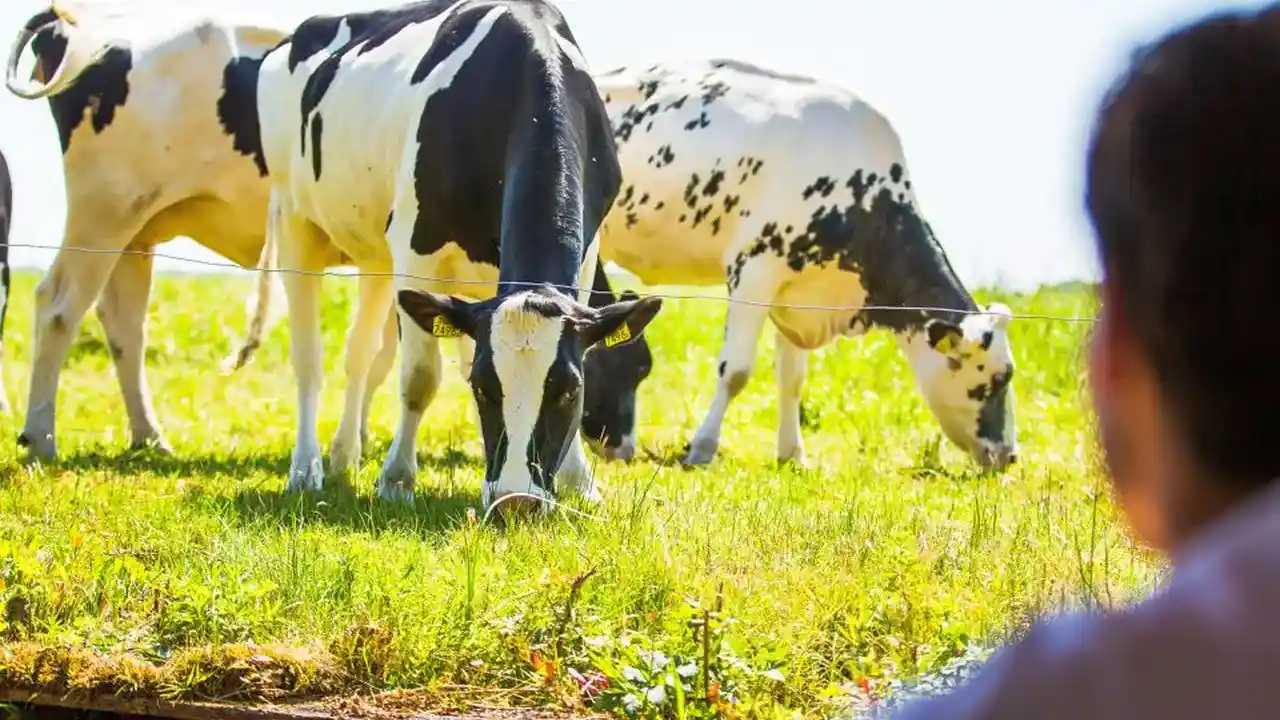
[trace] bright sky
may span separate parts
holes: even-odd
[[[561,0],[560,4],[594,70],[674,58],[734,57],[781,71],[808,74],[849,87],[886,112],[901,134],[923,208],[964,283],[1018,287],[1095,276],[1081,205],[1081,167],[1090,116],[1101,93],[1133,45],[1173,23],[1219,8],[1263,3],[1198,0],[810,0]],[[59,151],[54,124],[44,101],[23,101],[0,89],[0,143],[15,176],[15,214],[12,243],[60,244],[65,202]],[[219,0],[209,5],[234,13],[249,12],[279,23],[296,22],[307,15],[373,7],[389,0]],[[6,47],[21,24],[44,4],[23,0],[0,4],[0,47]],[[10,258],[15,265],[47,267],[53,252],[14,247]],[[161,252],[213,260],[219,257],[183,238],[163,247]],[[160,261],[158,269],[200,270],[185,263]]]

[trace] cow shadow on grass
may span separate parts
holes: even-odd
[[[115,475],[139,475],[144,474],[186,477],[214,475],[243,476],[253,474],[278,474],[282,477],[288,472],[290,455],[268,454],[254,454],[241,456],[176,454],[170,455],[147,448],[131,448],[122,450],[96,449],[65,456],[44,464],[52,471],[85,473],[92,472],[109,472]],[[7,477],[24,469],[28,464],[20,461],[0,469],[0,476]]]
[[[272,476],[272,487],[261,486],[242,489],[232,494],[217,493],[206,488],[193,488],[184,497],[185,503],[233,520],[249,528],[261,528],[264,524],[285,527],[317,524],[359,532],[377,533],[389,530],[412,533],[425,538],[442,534],[466,521],[468,509],[480,513],[480,480],[479,459],[453,449],[440,454],[419,456],[419,482],[413,504],[383,500],[376,496],[373,486],[375,473],[362,472],[357,479],[330,476],[320,492],[287,492],[284,486],[290,460],[284,457],[279,474]],[[454,473],[475,473],[475,484],[453,480]],[[449,479],[445,486],[432,482],[432,475]],[[366,463],[383,456],[375,450],[366,457]]]

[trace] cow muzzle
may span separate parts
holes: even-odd
[[[1017,462],[1016,449],[1007,444],[982,441],[975,455],[978,462],[985,470],[1003,471]]]
[[[610,446],[597,439],[586,438],[586,443],[593,453],[607,461],[614,461],[629,462],[634,458],[636,450],[636,443],[633,436],[626,436],[617,446]]]

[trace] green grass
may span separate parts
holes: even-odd
[[[349,487],[330,486],[317,498],[282,494],[294,430],[294,391],[284,323],[276,327],[253,364],[228,378],[216,366],[243,328],[247,278],[162,277],[153,292],[148,372],[160,420],[177,451],[174,458],[129,453],[124,408],[97,318],[87,318],[62,377],[58,422],[60,463],[25,468],[12,440],[0,444],[0,633],[0,686],[185,698],[272,699],[415,688],[426,703],[542,705],[581,709],[578,676],[610,680],[595,709],[620,708],[631,693],[644,717],[708,717],[707,689],[747,717],[822,716],[838,709],[859,688],[930,671],[971,645],[1007,642],[1038,616],[1066,604],[1115,605],[1149,593],[1161,568],[1124,535],[1097,467],[1082,381],[1085,325],[1033,320],[1013,322],[1020,461],[1007,475],[982,475],[940,436],[891,337],[881,334],[835,344],[813,357],[804,396],[809,470],[778,469],[773,461],[775,417],[771,332],[764,337],[752,382],[730,411],[716,464],[689,472],[668,461],[597,467],[607,498],[595,521],[565,514],[504,530],[474,521],[483,461],[468,395],[446,346],[447,375],[421,433],[417,502],[409,509],[375,501],[371,489],[398,415],[394,373],[373,407],[374,443]],[[710,402],[724,303],[669,300],[649,331],[657,366],[642,392],[640,444],[659,458],[676,459]],[[0,433],[15,439],[25,405],[35,273],[16,273],[3,368],[16,413],[0,421]],[[354,295],[354,281],[337,277],[326,282],[327,375],[320,432],[326,442],[340,416],[341,344]],[[1046,290],[1034,296],[1000,295],[1015,311],[1088,316],[1093,300],[1080,290]],[[687,674],[656,708],[645,695],[678,666]]]

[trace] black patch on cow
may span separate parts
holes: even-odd
[[[322,148],[323,118],[318,112],[311,124],[311,151],[310,151],[315,180],[319,180],[322,172]]]
[[[98,60],[84,70],[70,87],[48,99],[58,132],[63,155],[68,151],[71,136],[87,115],[95,132],[100,134],[113,121],[117,109],[125,103],[129,94],[128,76],[133,66],[132,50],[126,44],[119,42],[110,46]],[[31,41],[32,51],[49,75],[61,64],[66,52],[67,40],[55,24],[39,30]],[[28,21],[27,28],[34,29],[42,24],[36,19],[46,17],[44,12]]]
[[[709,120],[706,111],[702,111],[697,118],[692,119],[685,124],[684,129],[687,131],[691,131],[697,129],[709,127]]]
[[[1014,370],[1010,367],[1007,371],[995,375],[988,384],[982,384],[970,389],[968,397],[982,403],[978,414],[977,425],[977,437],[996,443],[1003,442],[1003,435],[1007,420],[1006,416],[1007,394]]]
[[[296,71],[298,65],[320,53],[336,39],[340,24],[344,18],[340,16],[315,16],[304,22],[289,39],[288,67],[291,72]]]
[[[240,56],[231,59],[224,69],[223,76],[222,93],[217,102],[216,110],[220,123],[227,134],[231,136],[234,149],[241,154],[252,157],[261,177],[267,177],[268,170],[262,146],[257,106],[257,86],[262,61],[261,57]]]
[[[713,196],[718,193],[725,178],[725,173],[721,170],[714,170],[703,189],[701,193],[705,196]]]
[[[860,321],[895,331],[920,328],[927,319],[937,318],[959,323],[965,311],[977,311],[977,305],[963,288],[931,229],[910,202],[904,201],[898,188],[905,174],[901,165],[894,164],[887,178],[856,170],[844,184],[848,199],[836,192],[835,180],[821,176],[798,190],[803,197],[829,199],[814,209],[806,227],[781,229],[774,223],[765,223],[759,236],[742,251],[727,269],[731,291],[738,285],[744,265],[765,252],[784,259],[791,270],[798,272],[809,266],[823,267],[834,263],[842,270],[859,273],[867,294],[868,306],[902,306],[951,308],[958,312],[936,313],[873,309],[862,312]],[[761,161],[746,157],[743,164],[755,170]]]
[[[704,107],[711,104],[728,92],[729,86],[722,82],[718,81],[707,82],[705,79],[700,85],[703,89],[702,104]]]

